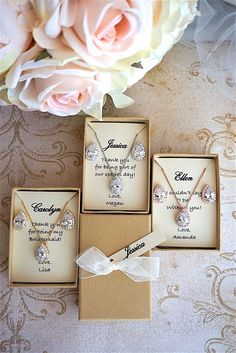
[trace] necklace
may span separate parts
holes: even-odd
[[[184,206],[180,204],[180,203],[173,188],[167,175],[163,167],[154,159],[156,163],[160,168],[174,196],[176,201],[179,208],[179,210],[176,216],[175,220],[178,225],[179,226],[184,228],[188,226],[190,223],[190,216],[188,208],[188,206],[198,186],[204,175],[207,168],[204,168],[199,177],[191,193],[187,202]]]
[[[62,216],[67,214],[67,218],[66,222],[70,222],[71,223],[72,221],[75,222],[74,218],[68,219],[68,217],[71,212],[69,211],[65,211],[67,206],[72,199],[78,194],[76,193],[66,202],[58,216],[55,222],[53,227],[48,231],[48,235],[46,240],[42,240],[42,239],[43,238],[39,237],[40,244],[35,250],[35,257],[37,261],[47,261],[49,257],[49,251],[48,246],[47,244],[57,225],[61,223]],[[40,233],[39,228],[38,230],[24,202],[18,194],[16,194],[19,199],[21,202],[26,214],[28,217],[37,235],[41,234]],[[68,229],[72,229],[68,227],[68,224],[66,227],[64,224],[63,228]],[[73,223],[72,228],[75,224]],[[69,227],[71,227],[71,225],[70,224]]]
[[[94,133],[100,148],[104,157],[104,159],[109,169],[112,178],[109,184],[109,189],[112,194],[121,195],[123,191],[123,182],[121,178],[122,173],[125,167],[132,150],[135,143],[139,135],[146,127],[146,125],[138,132],[135,135],[134,139],[128,152],[126,157],[121,164],[119,170],[119,172],[115,173],[112,170],[112,168],[110,164],[103,148],[96,132],[89,123],[88,125]]]

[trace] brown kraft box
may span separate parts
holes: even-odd
[[[204,217],[198,217],[194,216],[194,213],[191,213],[191,222],[197,219],[195,233],[199,235],[196,240],[194,240],[192,244],[189,243],[193,240],[181,240],[181,243],[177,244],[178,240],[173,244],[171,244],[171,240],[168,239],[168,233],[164,232],[170,225],[170,221],[161,211],[160,206],[165,206],[169,201],[162,204],[157,204],[152,199],[152,224],[153,230],[161,230],[168,240],[157,246],[158,251],[163,250],[196,250],[219,251],[221,246],[220,217],[220,177],[219,156],[216,154],[153,154],[152,171],[152,192],[157,184],[162,184],[167,190],[169,187],[160,171],[157,174],[157,167],[155,160],[160,162],[162,165],[165,160],[170,162],[169,164],[173,170],[182,170],[179,165],[179,161],[184,161],[185,169],[189,170],[191,175],[191,173],[199,174],[200,170],[206,167],[206,172],[203,179],[196,190],[201,191],[206,184],[212,186],[216,193],[216,201],[212,204],[203,203],[200,196],[196,204],[196,199],[194,202],[196,206],[201,206]],[[162,219],[165,223],[165,229],[161,228]],[[175,168],[175,163],[178,163],[178,168]],[[162,175],[162,181],[159,180]],[[168,200],[171,198],[169,195]],[[200,238],[200,233],[202,234]]]
[[[12,193],[9,244],[9,260],[8,287],[39,287],[62,288],[76,288],[77,284],[78,270],[73,258],[78,254],[79,236],[79,221],[80,199],[80,189],[67,187],[45,188],[28,188],[23,187],[19,188],[13,188]],[[48,244],[50,248],[49,255],[49,261],[45,261],[40,264],[36,261],[34,253],[35,249],[40,243],[39,241],[29,241],[29,231],[34,228],[30,225],[24,230],[18,231],[13,228],[13,219],[20,210],[24,210],[19,198],[16,196],[20,193],[29,209],[28,210],[35,222],[54,222],[56,217],[56,212],[49,217],[45,212],[33,212],[30,208],[30,201],[32,196],[35,202],[42,202],[42,207],[48,207],[51,205],[56,208],[58,207],[63,208],[64,204],[70,196],[69,195],[75,193],[75,198],[71,200],[67,208],[74,214],[76,222],[74,228],[68,231],[64,230],[60,241],[54,241]],[[43,226],[38,229],[47,230],[48,226]],[[32,239],[37,235],[31,235]],[[55,229],[63,229],[59,227]]]
[[[110,275],[79,279],[79,320],[126,320],[151,319],[151,282],[135,282],[119,271],[113,271]],[[126,246],[141,238],[145,235],[151,232],[151,215],[124,215],[119,214],[115,215],[107,214],[80,214],[80,253],[93,246],[96,247],[107,256],[109,256]]]
[[[82,213],[98,213],[145,214],[149,214],[150,202],[150,123],[147,118],[139,117],[104,117],[102,122],[88,116],[85,121],[84,144],[83,177]],[[132,127],[143,126],[147,126],[137,140],[143,142],[146,147],[146,156],[143,160],[135,161],[131,158],[130,167],[136,167],[136,175],[135,179],[130,179],[130,184],[124,185],[126,192],[118,198],[109,196],[108,201],[116,203],[116,201],[127,204],[128,201],[129,206],[107,206],[100,204],[100,198],[107,194],[107,185],[109,185],[109,179],[106,177],[102,177],[102,183],[96,183],[96,177],[92,182],[94,168],[98,161],[90,161],[85,157],[86,153],[86,149],[90,143],[98,143],[92,130],[88,129],[90,124],[96,127],[98,133],[104,144],[108,142],[107,140],[114,138],[115,131],[118,132],[119,130],[117,126],[121,125],[123,127],[122,138],[123,143],[133,139],[136,130],[132,131]],[[118,152],[113,148],[113,158],[117,157],[119,158],[123,157],[121,153],[122,149]],[[106,136],[105,130],[106,124],[111,124],[114,126],[109,128]],[[93,204],[99,202],[100,208],[90,204],[91,200]],[[96,189],[96,198],[94,198],[94,189]],[[124,184],[127,177],[122,177]],[[104,157],[102,153],[98,160]],[[103,171],[103,168],[96,171]],[[127,155],[126,151],[123,158]],[[120,137],[117,141],[120,142]],[[105,163],[104,161],[101,165]]]

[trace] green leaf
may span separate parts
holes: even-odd
[[[136,62],[138,63],[134,63],[130,66],[137,68],[143,69],[143,67],[141,63],[142,62]]]
[[[48,53],[49,52],[45,49],[41,51],[38,55],[34,61],[36,62],[47,58],[52,58],[52,56]]]

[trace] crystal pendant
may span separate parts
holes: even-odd
[[[123,191],[123,184],[121,178],[117,176],[113,177],[110,183],[110,191],[112,194],[121,195]]]
[[[138,161],[144,159],[146,155],[145,149],[142,143],[141,142],[137,142],[134,147],[133,146],[132,152],[131,154],[134,159]]]
[[[66,230],[70,230],[74,228],[75,224],[75,218],[73,214],[70,210],[66,210],[64,213],[61,221],[60,224],[61,227]]]
[[[190,215],[188,210],[186,209],[188,208],[182,208],[177,214],[176,219],[176,223],[177,223],[179,227],[185,228],[185,227],[189,226],[190,222]]]
[[[203,190],[202,193],[202,200],[206,203],[212,203],[216,201],[216,193],[212,187],[208,185],[206,185]]]
[[[96,160],[99,156],[99,150],[98,146],[94,143],[91,143],[87,148],[85,154],[87,159],[91,161],[92,161]]]
[[[166,201],[167,197],[167,192],[162,186],[158,184],[154,189],[153,194],[153,200],[158,203],[162,203]]]
[[[37,247],[35,251],[35,256],[37,260],[41,262],[44,261],[48,260],[49,254],[49,252],[46,246],[42,243],[41,242],[40,246]]]
[[[28,221],[26,216],[24,212],[25,211],[20,211],[16,216],[14,219],[13,224],[15,229],[20,230],[26,229],[28,226]]]

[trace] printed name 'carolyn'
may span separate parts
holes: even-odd
[[[49,216],[53,215],[56,212],[61,212],[61,208],[58,208],[54,207],[54,204],[49,207],[43,207],[43,204],[41,203],[32,203],[31,206],[32,207],[34,212],[42,212],[49,213]]]

